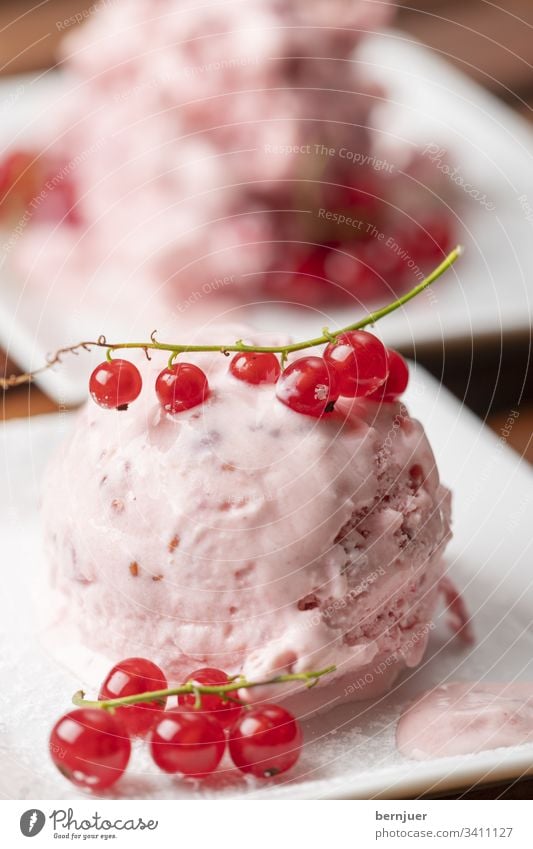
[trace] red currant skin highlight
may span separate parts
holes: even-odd
[[[173,413],[181,412],[194,407],[204,402],[207,397],[209,390],[207,378],[204,372],[194,364],[181,362],[163,370],[158,376],[155,387],[157,396],[161,405],[166,412]]]
[[[298,722],[293,715],[280,706],[268,704],[256,707],[244,713],[230,732],[229,741],[229,752],[234,763],[243,773],[249,773],[260,778],[268,778],[286,771],[293,767],[300,755],[302,746],[302,733]]]
[[[62,774],[74,784],[80,787],[96,791],[106,789],[116,782],[123,774],[130,758],[131,746],[130,739],[118,719],[102,709],[76,709],[65,715],[58,721],[52,730],[49,743],[52,760]]]
[[[126,697],[151,691],[166,689],[168,685],[165,675],[159,667],[149,660],[142,658],[128,658],[115,665],[108,674],[101,687],[98,700],[107,700]],[[134,705],[126,705],[116,708],[114,714],[131,736],[145,736],[156,722],[160,713],[165,709],[166,697],[159,701],[141,703]]]
[[[275,354],[271,353],[251,352],[238,353],[232,360],[229,369],[232,375],[236,378],[254,385],[267,384],[275,384],[279,377],[281,370],[279,361]]]
[[[407,363],[399,353],[391,349],[388,349],[389,375],[385,384],[369,396],[371,400],[387,402],[393,402],[404,392],[407,387],[409,379],[409,371]]]
[[[142,388],[142,379],[139,371],[133,363],[122,359],[115,359],[101,363],[95,368],[91,375],[89,383],[90,394],[95,402],[103,408],[124,410],[138,397]]]
[[[295,360],[283,371],[276,386],[276,394],[279,400],[295,411],[312,416],[317,417],[332,411],[339,396],[338,380],[336,374],[321,357],[309,356]]]
[[[389,366],[386,349],[382,342],[374,335],[362,330],[356,330],[341,334],[335,342],[329,343],[324,352],[324,359],[331,369],[336,371],[339,383],[339,391],[341,396],[350,397],[363,397],[369,395],[385,383],[388,376]]]
[[[200,711],[189,711],[179,707],[164,712],[150,735],[150,750],[153,761],[159,768],[168,773],[180,773],[193,777],[202,777],[214,771],[222,759],[225,750],[226,742],[224,730],[219,722],[210,715]]]
[[[232,726],[242,712],[242,706],[234,701],[227,701],[217,694],[201,694],[201,705],[196,711],[211,714],[226,729]],[[229,679],[226,673],[216,668],[201,668],[190,673],[184,683],[192,681],[202,685],[223,685],[229,683]],[[196,696],[192,694],[178,695],[178,705],[193,711],[196,703]],[[237,698],[235,690],[229,694],[233,700]]]

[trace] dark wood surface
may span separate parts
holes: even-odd
[[[533,0],[434,0],[403,0],[397,24],[424,42],[533,122]],[[525,335],[477,341],[472,349],[452,348],[440,354],[428,351],[420,357],[424,365],[480,416],[497,433],[502,428],[510,409],[520,409],[520,417],[509,438],[509,445],[533,463],[533,389],[528,375],[531,339]],[[39,3],[27,0],[2,0],[0,7],[0,74],[13,74],[45,68],[52,64],[64,28],[60,23],[78,12],[86,15],[93,4],[84,0],[51,0]],[[28,387],[6,393],[2,399],[2,417],[7,419],[57,411],[57,405],[35,387]],[[533,799],[533,781],[524,780],[491,787],[470,787],[457,797],[473,799]],[[439,786],[434,786],[433,795],[439,794]],[[0,374],[5,372],[0,359]]]

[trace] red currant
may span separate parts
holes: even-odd
[[[275,384],[279,377],[281,370],[278,358],[272,353],[243,352],[236,355],[232,360],[230,364],[230,371],[233,376],[239,379],[254,385],[265,384]]]
[[[453,232],[451,219],[443,215],[435,215],[419,223],[421,231],[419,238],[419,254],[422,263],[433,263],[442,261],[447,252],[451,249],[453,241]]]
[[[202,694],[200,712],[211,714],[217,719],[224,728],[232,726],[242,711],[242,706],[234,702],[225,700],[217,694]],[[204,685],[222,685],[230,682],[227,674],[221,670],[214,668],[201,668],[190,673],[184,683],[191,681]],[[196,697],[192,693],[178,696],[179,705],[190,709],[194,708]],[[230,692],[231,699],[236,699],[236,692]]]
[[[163,771],[170,773],[178,772],[189,776],[200,777],[214,771],[220,762],[224,753],[226,742],[224,731],[220,723],[210,715],[197,711],[188,711],[179,707],[167,711],[161,716],[150,737],[150,749],[153,760]]]
[[[324,263],[330,252],[331,248],[336,246],[336,242],[331,245],[327,244],[313,247],[301,260],[296,269],[296,273],[303,276],[317,278],[322,280],[325,276],[324,267]]]
[[[340,395],[347,397],[359,397],[368,395],[384,384],[388,375],[388,362],[386,348],[379,339],[372,334],[362,330],[356,330],[341,334],[335,342],[329,343],[324,352],[324,358],[330,369],[336,372],[338,378]]]
[[[128,405],[138,397],[142,388],[142,379],[139,371],[133,363],[122,359],[114,359],[102,363],[95,368],[90,378],[89,387],[92,398],[99,406],[109,409],[117,409],[122,410],[127,409]]]
[[[326,273],[325,266],[327,260],[337,243],[332,243],[314,247],[296,264],[295,270],[287,282],[287,287],[290,293],[290,299],[307,304],[321,304],[332,295],[332,285]]]
[[[121,776],[125,770],[130,757],[131,747],[130,739],[120,723],[114,716],[102,709],[76,709],[63,716],[55,725],[50,736],[50,748],[52,759],[59,771],[75,785],[93,790],[102,790],[114,784]]]
[[[0,201],[4,204],[20,203],[27,204],[33,199],[40,188],[40,180],[39,167],[36,154],[28,151],[19,151],[15,150],[8,154],[0,164]]]
[[[338,380],[336,374],[321,357],[309,356],[298,359],[290,364],[282,373],[277,383],[276,392],[278,399],[295,411],[317,417],[332,411],[335,403],[339,397]]]
[[[244,713],[230,733],[229,744],[230,755],[235,765],[243,772],[252,774],[257,777],[271,777],[288,770],[296,763],[300,755],[302,744],[302,733],[298,722],[291,713],[279,706],[269,704],[254,708]]]
[[[184,362],[180,362],[169,368],[164,369],[158,376],[156,382],[156,393],[162,407],[169,413],[177,413],[189,409],[202,403],[206,399],[209,389],[207,378],[203,371],[196,365]]]
[[[108,674],[101,687],[98,700],[106,700],[124,697],[156,690],[162,690],[167,688],[167,680],[161,669],[151,661],[143,658],[128,658],[115,665]],[[144,736],[157,721],[159,712],[163,711],[166,703],[166,697],[162,700],[122,706],[115,709],[115,715],[131,736]]]
[[[397,352],[388,348],[389,375],[385,384],[369,396],[372,400],[388,402],[393,402],[400,395],[404,392],[407,387],[409,378],[409,372],[407,364],[403,357]]]

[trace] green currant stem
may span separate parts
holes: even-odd
[[[305,682],[308,687],[312,687],[324,676],[330,674],[336,670],[336,666],[330,666],[321,670],[309,672],[279,675],[266,680],[258,681],[249,681],[244,678],[236,678],[223,685],[202,685],[191,681],[178,687],[147,692],[115,699],[95,701],[86,700],[83,691],[76,692],[71,700],[77,707],[111,709],[122,706],[164,700],[167,696],[192,694],[196,696],[214,694],[223,697],[227,694],[240,690],[293,682]]]
[[[227,355],[232,352],[251,352],[280,354],[282,367],[286,362],[289,354],[335,341],[341,334],[366,327],[375,323],[380,319],[397,310],[417,296],[439,278],[453,265],[463,252],[462,246],[457,246],[428,276],[415,287],[393,302],[367,315],[363,318],[334,332],[330,332],[328,328],[323,328],[321,336],[285,346],[261,346],[247,345],[241,340],[229,345],[180,345],[161,343],[157,341],[153,332],[150,342],[130,342],[109,344],[104,336],[100,336],[96,341],[85,341],[57,350],[54,355],[50,356],[46,364],[30,373],[0,378],[0,389],[6,389],[32,382],[35,377],[62,361],[63,354],[71,353],[78,354],[80,350],[88,351],[96,347],[106,348],[106,358],[111,361],[113,352],[123,349],[141,349],[149,358],[149,350],[159,350],[169,352],[169,368],[173,364],[174,360],[179,354],[187,352],[220,352]]]
[[[151,343],[141,342],[132,342],[107,345],[108,354],[120,349],[149,349],[169,351],[175,356],[182,353],[213,352],[220,352],[226,354],[238,352],[274,353],[280,354],[284,363],[289,354],[331,342],[344,333],[372,325],[380,319],[395,311],[417,296],[439,278],[452,266],[462,253],[462,246],[457,246],[434,271],[415,287],[395,301],[369,314],[363,318],[334,332],[330,332],[328,328],[324,328],[321,336],[300,342],[284,346],[264,346],[246,345],[241,339],[230,345],[176,345],[157,342],[152,335]]]

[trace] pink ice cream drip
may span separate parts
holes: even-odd
[[[533,684],[524,682],[510,683],[452,682],[435,688],[421,695],[403,714],[397,727],[397,744],[400,751],[409,758],[420,760],[457,755],[470,754],[486,750],[533,743]]]

